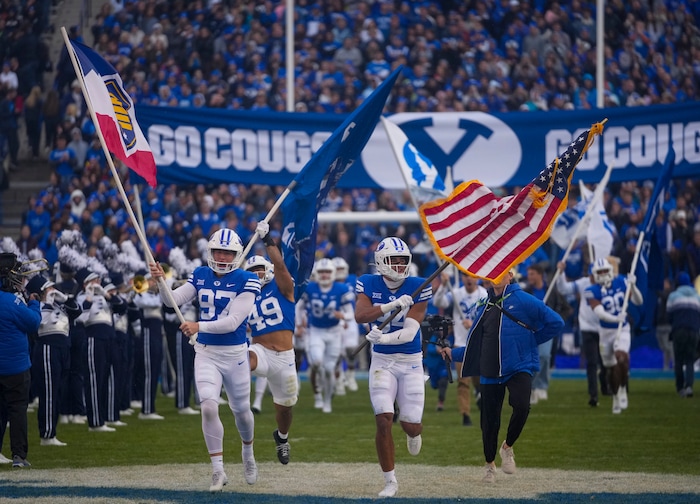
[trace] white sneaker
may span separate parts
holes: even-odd
[[[324,405],[323,398],[321,393],[315,393],[314,396],[314,408],[317,409],[322,409]]]
[[[134,410],[130,408],[128,408],[124,410],[120,410],[120,416],[131,416],[134,412]]]
[[[622,410],[619,401],[618,394],[614,394],[616,395],[613,395],[612,412],[614,414],[620,414]]]
[[[358,385],[355,379],[354,375],[346,375],[346,386],[349,391],[354,392],[358,391]]]
[[[628,408],[628,399],[626,386],[620,386],[617,394],[619,405],[622,410],[624,410]]]
[[[72,417],[68,415],[59,415],[58,422],[60,424],[68,424],[72,421],[71,420]]]
[[[130,408],[137,410],[142,408],[142,401],[138,400],[134,400],[130,402]]]
[[[485,469],[485,473],[482,479],[482,482],[490,484],[495,483],[496,479],[496,468],[495,466],[490,464],[486,464]]]
[[[335,390],[335,395],[342,396],[346,395],[346,393],[345,384],[343,379],[338,379],[337,381],[336,379]]]
[[[190,407],[184,407],[186,408],[182,408],[178,409],[178,413],[182,415],[199,415],[200,413],[201,412]]]
[[[51,437],[53,438],[42,438],[40,442],[41,447],[42,446],[67,446],[67,443],[62,442],[55,437]]]
[[[386,482],[384,489],[378,493],[378,497],[391,497],[395,496],[398,490],[398,485],[397,481]]]
[[[110,427],[106,425],[101,425],[103,426],[95,427],[89,427],[89,432],[114,432],[117,430],[114,428]]]
[[[531,391],[530,400],[530,404],[533,405],[537,404],[539,397],[538,393],[537,393],[536,389],[532,389]]]
[[[142,420],[162,420],[165,418],[164,417],[156,413],[145,414],[143,413],[139,413],[138,418]]]
[[[210,492],[217,492],[222,491],[223,487],[228,483],[228,479],[225,473],[223,471],[219,472],[214,472],[212,476],[212,483],[209,489]]]
[[[228,400],[225,398],[220,396],[218,399],[218,404],[223,405],[224,405],[228,404]]]
[[[126,423],[119,420],[117,421],[106,421],[105,424],[114,427],[120,427],[127,426],[127,423]]]
[[[0,464],[5,464],[12,463],[12,461],[13,460],[9,459],[0,453]]]
[[[175,398],[176,396],[176,395],[175,391],[171,391],[164,395],[167,397],[170,398]]]
[[[258,475],[258,471],[255,459],[253,455],[248,458],[243,457],[244,475],[245,480],[247,484],[252,485],[256,483]]]
[[[322,412],[325,413],[332,413],[332,406],[331,401],[329,398],[328,400],[324,400],[322,406]]]
[[[419,434],[418,436],[414,437],[407,435],[407,447],[408,451],[411,455],[416,456],[420,453],[422,445],[422,436]]]
[[[538,396],[538,400],[547,400],[548,398],[548,393],[547,389],[536,389],[537,394]]]
[[[505,474],[514,474],[516,471],[516,466],[512,447],[505,448],[505,440],[499,450],[500,456],[502,460],[501,468]]]
[[[86,424],[87,422],[87,417],[85,416],[79,415],[75,415],[71,418],[70,422],[73,424]]]

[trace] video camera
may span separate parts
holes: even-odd
[[[2,291],[14,293],[15,292],[20,292],[23,288],[23,278],[19,270],[22,265],[22,263],[18,261],[16,255],[12,253],[0,253],[0,288]]]
[[[437,345],[443,347],[449,346],[449,342],[447,342],[448,336],[450,329],[454,324],[453,320],[449,317],[438,315],[427,315],[421,324],[421,331],[424,341],[429,342],[433,336],[437,336],[437,341],[432,342]]]

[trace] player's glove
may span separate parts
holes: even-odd
[[[636,276],[632,273],[628,273],[627,275],[627,279],[628,285],[633,286],[636,284]]]
[[[402,309],[407,308],[413,305],[413,298],[409,295],[403,295],[396,300],[380,305],[381,313],[388,313],[393,311],[396,309]]]
[[[377,326],[373,326],[371,330],[365,337],[369,342],[376,344],[380,342],[383,333],[382,332]]]
[[[269,234],[270,226],[269,228],[269,223],[263,220],[258,223],[256,227],[256,232],[260,237],[266,246],[274,246],[275,242]]]

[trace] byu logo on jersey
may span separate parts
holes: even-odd
[[[107,88],[119,127],[121,137],[127,152],[136,145],[136,138],[129,111],[132,107],[131,100],[115,79],[111,78],[104,81]]]

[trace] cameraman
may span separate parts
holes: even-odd
[[[41,320],[39,296],[31,293],[26,304],[23,298],[16,294],[22,290],[23,279],[18,272],[20,264],[14,254],[0,254],[0,311],[3,315],[0,319],[0,403],[5,404],[0,409],[0,446],[4,435],[5,427],[8,421],[10,425],[10,437],[13,462],[13,467],[29,467],[30,463],[26,460],[28,449],[28,431],[27,412],[30,384],[30,361],[28,333],[34,333],[38,330]]]

